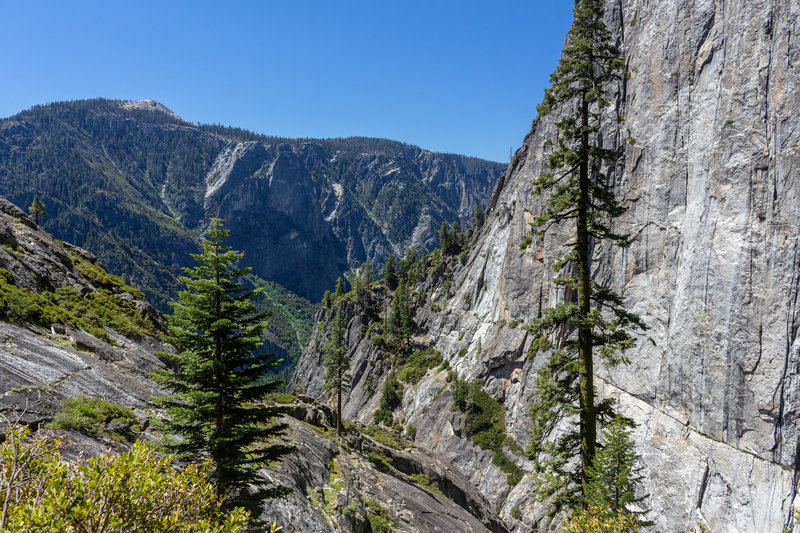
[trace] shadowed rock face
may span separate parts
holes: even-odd
[[[595,274],[624,295],[628,308],[642,316],[650,329],[629,354],[632,364],[598,371],[600,394],[618,399],[620,410],[640,424],[635,433],[644,467],[656,531],[676,531],[702,520],[715,531],[781,531],[788,523],[791,506],[797,505],[800,375],[798,227],[800,223],[799,177],[800,42],[796,36],[800,5],[790,2],[638,1],[607,1],[607,23],[625,51],[628,75],[615,88],[607,119],[614,125],[602,132],[607,144],[619,146],[622,156],[611,178],[630,210],[619,220],[619,229],[636,237],[626,251],[600,244],[593,252]],[[544,117],[526,138],[513,166],[491,198],[492,213],[465,266],[454,275],[455,296],[445,299],[432,287],[416,319],[428,332],[416,341],[436,347],[464,379],[482,378],[487,390],[505,403],[508,431],[524,445],[530,423],[527,408],[542,355],[526,359],[530,339],[525,330],[507,325],[528,322],[564,295],[552,284],[552,264],[570,235],[566,228],[556,229],[526,252],[517,248],[543,201],[531,195],[531,181],[545,168],[544,142],[556,135],[552,117]],[[502,487],[499,471],[477,447],[469,460],[462,459],[473,446],[458,432],[458,415],[450,412],[443,372],[431,372],[417,387],[406,389],[401,415],[417,427],[417,440],[448,460],[498,505],[509,524],[512,507],[522,510],[524,531],[544,515],[544,507],[531,500],[532,479],[526,478],[510,492]],[[371,343],[352,333],[354,374],[371,367],[373,378],[356,382],[344,413],[363,421],[370,421],[385,368]],[[317,394],[316,355],[311,349],[300,363],[295,377],[311,395]],[[520,456],[514,459],[525,470],[531,469]],[[441,305],[442,312],[431,311],[430,303]]]
[[[59,238],[92,250],[115,272],[127,274],[163,311],[176,293],[179,268],[190,265],[209,217],[224,217],[231,232],[231,246],[246,253],[246,262],[260,278],[276,282],[311,301],[318,301],[326,289],[333,289],[338,276],[369,259],[379,268],[390,253],[402,256],[409,247],[428,250],[436,246],[441,222],[467,224],[477,205],[483,208],[504,165],[451,154],[437,154],[412,146],[380,139],[356,138],[320,140],[269,137],[231,128],[191,125],[154,101],[126,102],[91,100],[42,105],[0,121],[0,192],[18,205],[28,206],[36,193],[46,203],[48,216],[43,225]]]

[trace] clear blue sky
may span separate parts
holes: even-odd
[[[39,103],[97,97],[133,100],[155,98],[188,121],[236,126],[266,134],[293,137],[374,136],[404,141],[430,150],[465,154],[505,162],[527,132],[561,50],[572,16],[573,0],[505,0],[233,1],[36,1],[0,0],[0,117],[7,117]]]

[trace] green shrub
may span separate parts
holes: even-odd
[[[506,474],[508,484],[513,487],[522,479],[523,473],[503,452],[503,448],[511,439],[506,432],[505,425],[505,411],[501,403],[483,390],[479,381],[470,383],[457,378],[451,384],[453,391],[453,409],[457,409],[464,414],[464,428],[471,436],[473,442],[482,449],[494,451],[493,462],[498,467]]]
[[[395,525],[387,511],[377,502],[370,500],[365,500],[364,502],[367,509],[367,517],[371,527],[372,533],[394,533],[395,529],[394,528]]]
[[[519,507],[517,506],[516,506],[511,509],[510,513],[511,517],[517,520],[521,520],[522,518],[522,513]]]
[[[49,427],[60,429],[72,429],[88,435],[106,435],[117,441],[134,441],[140,426],[138,419],[131,409],[96,398],[82,397],[63,399],[62,408],[56,415]]]
[[[0,270],[0,317],[15,323],[30,323],[47,326],[53,323],[60,323],[76,329],[80,329],[108,342],[113,342],[103,327],[108,327],[126,336],[141,336],[146,335],[159,336],[159,332],[153,324],[136,310],[134,303],[126,301],[103,288],[84,296],[77,288],[69,286],[59,288],[52,292],[47,291],[39,294],[25,288],[17,287],[12,274],[5,270]]]
[[[425,375],[427,371],[441,364],[443,359],[441,353],[430,347],[424,350],[418,351],[409,356],[405,363],[398,368],[397,372],[397,376],[400,381],[414,385],[418,383]]]
[[[604,508],[593,507],[589,507],[579,511],[571,517],[566,523],[562,524],[562,529],[567,533],[635,533],[639,531],[641,525],[634,515],[623,510],[616,512],[616,513]]]
[[[250,516],[239,507],[230,512],[223,512],[222,501],[215,493],[213,486],[207,480],[212,465],[189,465],[179,471],[171,467],[171,458],[160,458],[141,443],[136,443],[130,451],[116,456],[108,454],[76,464],[65,463],[58,455],[59,440],[50,440],[39,435],[32,438],[27,428],[14,428],[7,431],[0,452],[0,469],[11,474],[0,478],[0,502],[4,511],[0,517],[0,532],[30,532],[34,531],[75,532],[103,531],[107,533],[166,533],[242,533]]]
[[[375,421],[388,426],[392,426],[393,417],[392,412],[402,403],[403,385],[399,382],[395,371],[391,371],[387,377],[384,383],[380,400],[379,408],[374,415]]]

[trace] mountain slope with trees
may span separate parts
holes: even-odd
[[[125,274],[161,307],[176,294],[176,272],[187,263],[186,256],[197,247],[199,233],[214,215],[226,220],[236,249],[243,250],[258,277],[278,284],[303,297],[317,302],[342,274],[369,259],[379,267],[390,253],[402,255],[407,248],[432,249],[437,243],[440,222],[466,224],[476,205],[484,205],[504,165],[456,155],[432,153],[410,145],[381,139],[353,138],[320,140],[268,137],[236,128],[188,123],[153,101],[127,102],[98,99],[40,105],[0,121],[0,192],[17,205],[29,206],[37,194],[48,209],[44,227],[57,237],[94,251],[111,269]]]

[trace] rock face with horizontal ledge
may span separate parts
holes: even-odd
[[[622,293],[629,309],[641,315],[649,329],[629,354],[631,365],[598,369],[600,395],[617,397],[621,411],[640,423],[635,434],[644,467],[656,531],[679,531],[701,520],[715,531],[780,531],[789,524],[791,508],[797,505],[800,392],[800,258],[800,127],[800,36],[800,4],[783,1],[724,2],[709,0],[608,0],[606,23],[625,52],[627,74],[614,89],[603,138],[622,152],[612,176],[618,195],[630,209],[619,221],[619,229],[636,237],[625,251],[602,244],[593,249],[594,275]],[[552,117],[543,117],[527,137],[491,199],[491,214],[464,266],[453,272],[453,296],[445,297],[441,285],[429,287],[415,317],[425,333],[414,340],[437,348],[462,379],[478,379],[505,406],[507,431],[522,445],[527,441],[529,399],[542,356],[526,358],[531,337],[520,327],[563,296],[552,282],[552,266],[570,232],[557,228],[524,252],[518,246],[542,206],[530,184],[546,165],[545,143],[555,135]],[[513,488],[503,488],[499,469],[459,431],[460,414],[451,412],[445,371],[431,371],[416,387],[407,387],[399,416],[417,426],[417,439],[468,477],[501,511],[501,515],[515,531],[549,527],[544,506],[530,498],[534,481],[528,476]],[[370,377],[356,380],[344,413],[365,422],[371,420],[385,368],[371,343],[352,333],[355,374]],[[310,346],[294,377],[313,395],[321,396],[311,370],[317,355]],[[531,466],[509,450],[508,455],[525,471]]]

